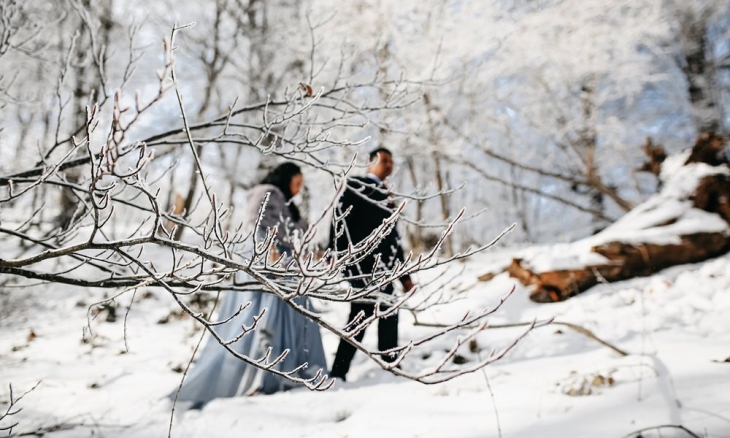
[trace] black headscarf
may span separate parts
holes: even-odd
[[[271,170],[261,182],[261,184],[268,184],[273,185],[283,192],[285,198],[288,203],[288,207],[294,221],[298,222],[301,217],[298,209],[294,202],[289,202],[293,196],[290,187],[293,177],[302,173],[299,166],[292,162],[284,162]]]

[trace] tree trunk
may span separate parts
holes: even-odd
[[[103,99],[106,92],[102,78],[95,75],[101,72],[95,72],[93,68],[104,71],[107,56],[105,48],[110,46],[113,23],[113,0],[101,2],[98,14],[92,14],[90,0],[79,0],[79,6],[89,12],[90,19],[98,18],[100,23],[98,34],[94,36],[91,35],[93,23],[85,23],[81,18],[73,22],[79,34],[78,43],[74,52],[68,55],[72,57],[71,68],[71,79],[73,83],[73,98],[69,105],[70,111],[71,129],[72,133],[86,124],[86,106],[92,103],[91,101]],[[55,223],[64,230],[70,228],[73,222],[85,213],[85,208],[73,190],[62,188],[60,196],[60,212]],[[66,180],[72,183],[82,182],[83,176],[78,168],[73,168],[65,172]],[[89,53],[79,48],[91,48],[98,53]],[[97,48],[92,47],[91,40],[95,37],[98,44]],[[93,58],[97,55],[99,65],[94,66]]]
[[[678,62],[686,78],[688,92],[692,109],[692,114],[695,121],[698,134],[705,132],[720,132],[722,128],[722,116],[717,97],[716,73],[713,61],[711,57],[711,49],[708,38],[708,21],[712,8],[705,8],[699,11],[695,10],[692,4],[682,4],[677,11],[680,30],[679,41],[680,52]]]
[[[407,236],[410,248],[415,251],[422,252],[425,248],[423,236],[423,228],[418,225],[409,225],[407,227]],[[418,188],[419,184],[414,161],[413,156],[406,156],[406,162],[410,177],[414,190]],[[423,201],[419,199],[416,202],[416,214],[415,219],[418,224],[423,220]]]
[[[443,179],[441,161],[438,153],[434,152],[432,155],[434,162],[434,172],[436,180],[436,186],[439,193],[442,193],[446,188]],[[441,208],[441,216],[443,222],[447,222],[450,218],[451,213],[450,212],[449,199],[447,195],[441,194],[439,197]],[[450,235],[443,242],[444,255],[449,258],[453,256],[454,253],[452,239]]]

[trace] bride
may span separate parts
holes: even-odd
[[[245,303],[252,303],[229,322],[213,328],[223,340],[233,339],[241,333],[241,325],[251,326],[257,316],[266,308],[265,316],[259,320],[254,331],[247,334],[230,346],[237,352],[256,360],[264,356],[268,348],[272,349],[268,360],[278,357],[286,348],[290,352],[275,368],[284,371],[290,371],[306,362],[309,366],[297,372],[296,377],[313,378],[319,370],[326,373],[327,367],[318,325],[304,316],[273,294],[261,292],[243,292],[227,291],[223,300],[217,317],[218,321],[225,320],[235,314]],[[259,393],[268,394],[292,388],[295,384],[284,378],[249,365],[229,353],[214,339],[209,337],[191,373],[185,381],[177,400],[192,402],[192,408],[200,408],[214,398],[248,395]],[[303,187],[303,176],[299,167],[292,162],[285,162],[274,169],[257,185],[252,188],[248,194],[245,224],[252,228],[258,218],[261,205],[268,192],[269,198],[257,234],[264,235],[267,227],[279,226],[276,247],[277,252],[285,257],[290,257],[293,246],[287,236],[307,231],[307,223],[291,200]],[[312,310],[308,296],[292,299],[297,305]]]

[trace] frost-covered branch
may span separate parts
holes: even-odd
[[[503,357],[521,337],[475,364],[465,367],[450,365],[459,347],[486,327],[486,320],[501,304],[465,315],[462,319],[388,351],[372,350],[353,338],[355,334],[398,310],[415,307],[424,297],[417,287],[395,297],[382,295],[381,289],[401,278],[461,260],[492,246],[510,227],[491,243],[443,257],[440,250],[465,214],[464,208],[441,224],[441,232],[434,245],[421,254],[410,253],[394,264],[383,263],[388,255],[379,253],[381,244],[392,233],[408,201],[420,201],[449,195],[455,191],[447,188],[431,194],[392,193],[397,202],[378,204],[387,211],[387,218],[362,241],[351,243],[346,249],[318,253],[318,229],[331,222],[338,231],[347,232],[344,222],[350,211],[338,211],[338,198],[348,186],[347,180],[355,162],[355,149],[369,138],[362,131],[376,113],[404,111],[416,100],[423,84],[399,78],[341,85],[331,89],[298,86],[281,97],[237,108],[234,103],[223,116],[196,123],[186,109],[193,103],[183,97],[184,80],[176,75],[175,34],[184,27],[175,27],[170,40],[163,40],[162,64],[151,92],[147,96],[122,89],[114,91],[111,108],[93,102],[86,107],[84,127],[64,143],[61,139],[39,150],[39,164],[0,177],[0,203],[4,215],[0,219],[0,273],[57,284],[114,289],[121,294],[143,288],[160,288],[170,295],[182,311],[198,323],[231,354],[247,364],[315,390],[327,390],[333,383],[323,372],[303,379],[297,373],[308,364],[282,369],[288,350],[274,356],[271,350],[255,358],[236,351],[231,345],[258,330],[264,311],[242,325],[238,334],[225,340],[214,329],[232,318],[229,314],[215,320],[194,309],[185,298],[207,291],[257,291],[274,295],[295,310],[363,352],[383,368],[395,374],[424,383],[439,383],[477,370]],[[227,145],[298,162],[309,171],[329,180],[335,189],[310,227],[304,233],[291,233],[286,224],[257,231],[267,206],[264,200],[254,230],[235,222],[232,210],[217,193],[222,185],[213,183],[217,170],[202,155],[211,144]],[[171,208],[162,194],[161,177],[174,171],[174,162],[166,154],[185,149],[192,151],[192,174],[203,190],[200,196],[192,189],[182,209]],[[388,307],[345,328],[297,302],[299,296],[343,305],[352,302],[378,302]],[[397,368],[413,351],[455,331],[465,331],[437,366],[411,373]],[[77,206],[65,228],[59,228],[44,218],[40,204],[55,208],[49,192],[60,188],[74,195]],[[151,135],[138,127],[154,122],[154,109],[165,104],[169,89],[174,88],[181,127]],[[348,274],[349,268],[375,257],[372,273]],[[294,243],[290,255],[276,254],[276,242],[282,238]],[[382,99],[368,100],[367,90],[377,89]],[[79,177],[68,181],[62,171],[74,169]],[[48,153],[61,145],[69,146],[63,155]],[[394,363],[383,359],[388,356],[398,356]],[[62,104],[54,115],[61,119]],[[245,274],[247,281],[238,281],[239,274]],[[179,229],[190,230],[182,238]]]

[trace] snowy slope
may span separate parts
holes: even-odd
[[[347,383],[323,394],[302,389],[270,396],[216,400],[200,411],[176,411],[173,437],[359,437],[382,436],[415,437],[620,437],[650,425],[682,424],[704,437],[730,437],[730,363],[721,362],[730,356],[730,256],[666,270],[652,277],[599,286],[565,302],[546,305],[531,303],[522,287],[503,273],[488,283],[478,283],[475,278],[494,257],[487,254],[466,264],[450,286],[456,302],[431,309],[418,318],[424,322],[445,323],[462,315],[465,310],[494,303],[515,285],[515,293],[490,321],[495,325],[549,318],[578,324],[631,354],[625,357],[565,327],[553,325],[535,330],[503,360],[480,372],[432,387],[390,376],[358,354]],[[65,426],[46,437],[165,437],[169,426],[170,403],[163,397],[177,386],[182,375],[172,369],[186,363],[199,336],[188,318],[157,325],[175,306],[161,291],[145,298],[140,293],[129,315],[127,334],[129,352],[125,354],[123,310],[115,322],[104,322],[102,316],[91,323],[96,336],[90,344],[81,342],[87,305],[102,298],[103,292],[55,286],[33,292],[11,291],[0,302],[0,403],[8,402],[8,383],[12,383],[17,396],[41,380],[41,384],[21,401],[22,412],[13,417],[19,433],[60,424]],[[491,329],[478,336],[477,345],[485,350],[505,345],[525,328]],[[418,336],[429,328],[413,326],[410,315],[401,313],[401,339]],[[415,357],[404,366],[414,369],[437,359],[438,350],[430,358]],[[338,340],[324,333],[325,348],[331,361]],[[344,319],[347,309],[320,306],[334,318]],[[427,291],[437,287],[439,282],[422,275],[418,279]],[[662,437],[684,436],[681,431],[662,430]],[[476,360],[478,355],[467,350],[460,352],[467,360]],[[374,330],[366,336],[366,342],[375,343]],[[119,301],[128,305],[129,295]]]

